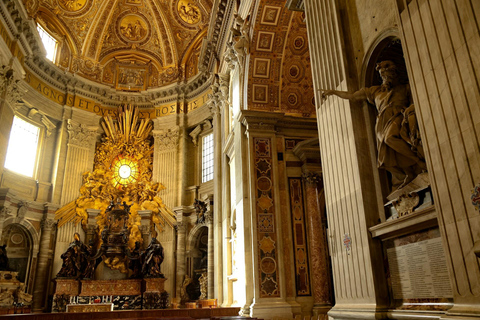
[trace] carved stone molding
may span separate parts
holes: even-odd
[[[214,116],[221,113],[223,109],[229,107],[229,95],[230,73],[217,73],[211,86],[212,93],[208,95],[209,100],[207,104],[210,109],[211,114]]]
[[[22,200],[18,202],[17,218],[22,219],[24,218],[28,210],[28,208],[30,203],[26,201],[22,201]]]
[[[233,42],[229,42],[228,44],[227,42],[227,49],[226,49],[223,57],[225,62],[227,63],[228,69],[230,71],[234,70],[239,61],[238,60],[237,56],[233,47],[234,43]]]
[[[420,200],[419,196],[417,192],[412,192],[408,194],[402,194],[398,199],[393,201],[393,204],[398,213],[399,216],[401,217],[405,215],[410,214],[412,213],[414,208],[419,204]]]
[[[195,147],[197,146],[198,139],[198,135],[201,133],[202,129],[201,125],[199,125],[194,129],[189,133],[189,134],[192,139],[192,141]]]
[[[153,135],[157,144],[159,148],[164,149],[173,149],[179,146],[179,130],[177,127],[176,129],[162,132],[158,132],[154,131]]]
[[[4,93],[6,100],[12,108],[16,109],[18,107],[18,103],[23,100],[22,99],[25,92],[20,88],[18,84],[20,80],[16,76],[14,71],[11,67],[3,65],[0,69],[0,92]]]
[[[11,213],[11,209],[7,207],[2,206],[1,208],[0,206],[0,220],[2,221],[6,219],[8,215],[12,214]]]
[[[210,130],[213,126],[210,120],[206,119],[203,123],[198,125],[195,129],[192,130],[189,134],[195,147],[198,143],[198,136],[203,132],[207,130]]]
[[[205,224],[212,224],[213,222],[213,213],[212,211],[208,211],[204,213],[204,218]]]
[[[250,33],[251,23],[249,14],[244,20],[239,14],[234,14],[233,24],[230,30],[232,34],[233,43],[232,47],[240,66],[241,70],[244,70],[245,65],[246,57],[250,52],[251,42]]]
[[[84,147],[93,145],[96,139],[97,133],[97,127],[88,126],[84,124],[79,124],[75,122],[68,118],[68,123],[67,128],[69,136],[68,144],[71,144]]]
[[[40,115],[41,119],[41,121],[45,127],[46,131],[46,136],[49,137],[53,132],[56,128],[56,125],[50,120],[46,114],[36,108],[30,108],[30,109],[27,114],[27,117],[31,119],[36,115]]]
[[[178,222],[177,223],[174,227],[177,232],[181,232],[185,233],[186,231],[186,227],[187,227],[186,223],[185,223],[182,221]]]

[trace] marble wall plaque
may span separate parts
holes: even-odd
[[[453,297],[444,251],[442,245],[442,239],[440,237],[398,246],[387,249],[387,253],[394,299],[415,299],[438,298],[449,298]]]

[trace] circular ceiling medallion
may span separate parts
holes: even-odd
[[[87,0],[57,0],[60,7],[67,11],[72,12],[77,12],[81,10],[86,6],[87,2]]]
[[[119,33],[123,39],[129,42],[140,42],[146,38],[148,34],[149,28],[147,23],[144,18],[138,15],[134,14],[126,14],[121,20],[119,24]]]
[[[193,0],[179,0],[177,6],[177,11],[180,17],[184,22],[188,24],[193,25],[197,24],[201,19],[202,18],[200,9],[195,3]]]

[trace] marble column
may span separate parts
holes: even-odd
[[[176,283],[176,297],[179,298],[181,297],[181,288],[186,272],[185,250],[186,240],[186,224],[181,221],[178,222],[176,227],[177,229],[177,255],[176,260],[177,258]],[[182,214],[177,212],[177,216],[180,216]]]
[[[54,212],[50,213],[45,213],[42,221],[41,222],[41,227],[40,246],[37,261],[37,266],[33,294],[33,305],[32,307],[34,312],[40,312],[44,311],[48,288],[48,273],[50,266],[49,260],[52,258],[52,248],[50,248],[52,231],[53,231],[55,227]]]
[[[480,183],[480,152],[479,147],[480,133],[479,84],[480,80],[478,50],[480,46],[479,27],[480,19],[477,0],[427,1],[412,0],[395,2],[398,7],[398,22],[413,100],[424,147],[428,171],[445,252],[455,304],[442,318],[449,319],[476,317],[480,314],[480,277],[479,258],[475,253],[480,249],[480,215],[472,201],[472,192]]]
[[[344,2],[333,0],[304,0],[309,48],[312,64],[312,72],[315,91],[316,110],[322,163],[322,174],[325,187],[325,194],[332,268],[335,298],[335,305],[328,313],[329,317],[343,319],[347,313],[352,318],[375,319],[385,317],[382,313],[389,306],[388,291],[385,270],[377,261],[383,261],[383,251],[380,241],[371,237],[368,228],[384,214],[379,196],[374,190],[381,185],[375,174],[374,144],[365,143],[368,130],[362,109],[357,103],[335,97],[321,98],[319,88],[346,91],[358,91],[358,84],[349,71],[355,61],[348,60],[344,55],[347,38],[343,35],[344,27],[348,22],[342,13]],[[345,250],[343,240],[348,235],[351,239],[350,251]],[[328,49],[324,43],[332,44]]]
[[[329,268],[328,259],[329,259],[325,233],[326,227],[322,221],[322,209],[319,204],[319,190],[321,187],[321,177],[316,173],[306,171],[303,176],[305,182],[306,208],[306,213],[308,230],[309,248],[309,253],[311,264],[312,277],[311,277],[314,301],[314,305],[313,312],[315,316],[326,313],[331,307],[331,301],[330,282],[331,272]]]
[[[212,86],[212,93],[209,103],[210,111],[213,117],[214,143],[214,192],[215,200],[213,205],[212,228],[209,227],[209,242],[211,237],[213,242],[211,255],[209,252],[209,260],[212,259],[212,270],[209,269],[209,298],[217,297],[219,306],[223,303],[223,254],[222,241],[223,237],[222,222],[223,219],[221,210],[223,201],[222,186],[222,143],[223,139],[222,120],[223,115],[227,113],[222,111],[229,106],[228,100],[230,76],[230,73],[218,73],[218,83]],[[212,291],[210,294],[210,284]]]
[[[216,259],[214,253],[214,220],[213,216],[214,216],[213,212],[207,210],[205,217],[205,221],[208,227],[208,244],[207,242],[208,247],[207,251],[208,257],[207,267],[208,281],[208,290],[207,299],[214,299],[215,281],[215,269],[217,269],[215,266]]]

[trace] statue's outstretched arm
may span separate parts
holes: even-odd
[[[321,94],[323,100],[327,98],[327,96],[331,95],[335,95],[343,99],[346,99],[354,101],[360,101],[368,99],[364,90],[359,90],[355,92],[340,91],[334,90],[325,90],[321,89],[319,90],[322,92],[322,96]]]

